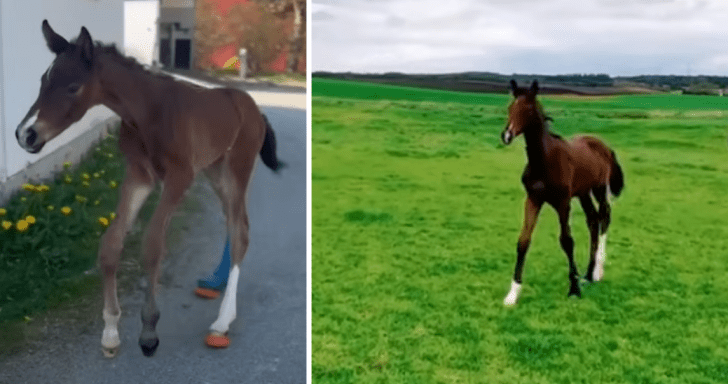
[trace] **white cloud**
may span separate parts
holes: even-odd
[[[648,73],[667,74],[683,74],[690,68],[705,74],[728,74],[726,66],[715,58],[728,44],[728,2],[717,0],[644,0],[618,1],[596,0],[501,0],[481,1],[401,0],[379,1],[351,0],[315,0],[312,4],[312,66],[314,70],[373,72],[395,71],[406,72],[437,72],[482,71],[544,73],[608,73],[616,75]]]

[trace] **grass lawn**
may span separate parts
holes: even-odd
[[[558,243],[558,218],[549,206],[542,211],[526,262],[523,293],[516,308],[505,308],[501,302],[509,289],[522,219],[525,193],[519,181],[526,157],[522,137],[506,148],[499,141],[510,97],[505,95],[473,94],[313,79],[312,216],[312,370],[315,383],[728,383],[728,215],[725,193],[728,189],[728,99],[705,96],[542,97],[545,109],[554,119],[553,130],[566,136],[584,132],[601,137],[614,149],[625,172],[626,189],[613,206],[604,281],[582,287],[583,299],[568,299],[567,261]],[[579,273],[584,274],[588,257],[588,234],[582,209],[574,200],[571,221]]]

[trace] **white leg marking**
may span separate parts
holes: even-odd
[[[606,244],[607,234],[603,234],[599,236],[597,252],[596,253],[596,261],[595,266],[592,277],[593,281],[599,281],[603,278],[604,272],[604,266],[606,258]]]
[[[236,318],[236,297],[239,274],[239,269],[238,265],[234,265],[230,273],[229,279],[221,305],[218,318],[210,327],[210,330],[219,334],[224,334],[228,331],[230,323]]]
[[[140,209],[153,189],[151,186],[143,185],[139,186],[132,190],[131,195],[129,206],[129,213],[127,217],[127,221],[125,224],[125,230],[128,231],[136,218]]]
[[[120,318],[121,312],[117,315],[113,315],[109,314],[105,309],[102,313],[103,313],[103,318],[105,323],[105,327],[103,331],[102,340],[102,346],[107,349],[113,349],[119,346],[120,342],[118,330],[118,323]]]
[[[516,304],[519,295],[521,291],[521,284],[518,283],[514,281],[512,281],[511,288],[508,294],[505,298],[504,301],[504,305],[508,306],[512,306]]]

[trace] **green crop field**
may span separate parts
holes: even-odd
[[[314,383],[728,383],[728,166],[728,98],[668,95],[585,98],[552,96],[540,98],[547,112],[555,119],[551,129],[567,137],[580,132],[599,136],[614,149],[625,172],[626,189],[613,206],[604,281],[582,287],[583,299],[568,299],[567,261],[558,243],[558,218],[549,206],[542,211],[526,262],[523,291],[515,309],[502,306],[512,275],[525,195],[519,179],[525,162],[523,137],[506,147],[499,142],[510,97],[506,95],[482,95],[313,79],[312,176],[312,366]],[[588,255],[588,234],[582,209],[574,200],[571,221],[579,273],[584,274]]]

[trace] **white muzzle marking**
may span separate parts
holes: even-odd
[[[33,149],[27,146],[27,138],[29,134],[29,128],[36,124],[38,116],[39,110],[36,110],[33,114],[26,119],[17,129],[18,134],[17,138],[20,146],[27,151],[31,151],[29,150]]]

